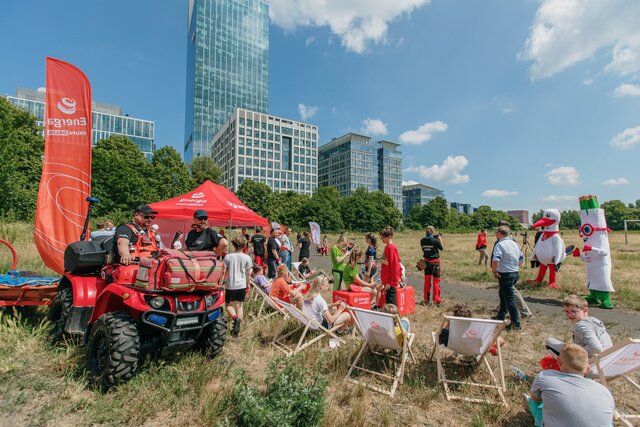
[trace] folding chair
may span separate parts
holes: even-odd
[[[600,383],[607,387],[609,382],[620,377],[624,379],[640,392],[640,385],[631,379],[628,374],[640,369],[640,339],[631,339],[629,338],[594,356],[590,361],[591,371],[597,374]],[[640,420],[640,414],[627,414],[621,413],[616,409],[615,417],[629,427],[634,426],[630,420]]]
[[[484,388],[496,390],[504,406],[508,406],[504,394],[506,388],[501,348],[497,345],[497,355],[499,370],[499,383],[486,357],[486,353],[490,350],[506,326],[507,322],[493,320],[445,316],[438,333],[432,332],[434,348],[431,354],[430,361],[436,355],[438,379],[443,385],[447,400],[461,400],[478,403],[499,403],[493,400],[458,396],[454,396],[449,388],[449,384],[462,384],[474,387]],[[476,358],[476,366],[483,362],[487,368],[492,382],[486,384],[463,381],[456,381],[447,379],[442,362],[442,354],[444,346],[439,345],[438,337],[448,322],[449,326],[449,336],[447,348],[454,352],[462,355]]]
[[[297,278],[296,283],[303,281],[307,282],[312,280],[320,275],[326,275],[322,269],[318,268],[312,268],[312,273],[306,278],[300,273],[299,268],[302,262],[292,262],[292,272]]]
[[[329,330],[316,321],[314,318],[308,316],[294,305],[277,299],[273,300],[282,307],[285,312],[300,325],[292,331],[280,336],[276,337],[272,343],[273,346],[284,353],[287,357],[292,356],[302,351],[311,345],[326,337],[337,339],[340,344],[345,344],[345,341],[333,332],[339,327],[337,326]],[[302,333],[297,342],[295,348],[286,344],[287,339],[302,329]],[[307,337],[310,330],[317,331],[320,333],[311,339]]]
[[[393,397],[399,384],[403,383],[405,367],[408,357],[415,363],[415,358],[411,348],[415,337],[414,333],[407,333],[402,327],[402,346],[398,342],[394,327],[401,325],[399,316],[385,313],[352,307],[350,309],[355,319],[357,327],[364,339],[364,343],[351,364],[344,379],[357,384],[361,384],[373,390]],[[393,376],[387,374],[366,369],[358,364],[364,352],[367,347],[374,354],[387,357],[394,362],[396,368]],[[373,375],[391,382],[390,389],[382,388],[367,382],[352,378],[353,369]],[[398,355],[388,352],[381,352],[379,349],[400,353]]]
[[[257,312],[255,316],[253,316],[252,322],[257,322],[271,317],[277,314],[282,314],[286,319],[288,315],[283,308],[276,303],[269,295],[265,293],[263,289],[253,281],[250,281],[250,285],[254,294],[256,299],[260,299],[260,304]],[[267,306],[274,310],[269,313],[267,311]]]

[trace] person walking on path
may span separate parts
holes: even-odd
[[[515,285],[519,277],[519,267],[524,261],[524,257],[518,245],[514,240],[509,238],[509,228],[505,226],[500,226],[496,231],[496,237],[498,241],[494,248],[492,260],[492,272],[495,278],[498,279],[500,304],[497,320],[504,320],[508,312],[512,323],[507,327],[507,331],[516,330],[521,330],[520,315],[516,305],[514,293]]]
[[[482,229],[479,233],[477,237],[476,249],[479,253],[479,258],[478,265],[481,266],[484,260],[485,267],[488,267],[488,263],[489,257],[487,250],[487,236],[486,229]]]
[[[441,268],[439,251],[443,249],[441,234],[436,234],[435,227],[430,225],[426,229],[426,236],[421,239],[420,243],[423,253],[423,259],[426,264],[424,274],[424,303],[429,303],[432,286],[433,286],[433,300],[438,306],[441,302],[440,293],[440,276]]]

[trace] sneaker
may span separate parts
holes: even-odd
[[[529,318],[529,319],[534,317],[534,315],[533,313],[529,311],[530,312],[522,312],[520,313],[522,318]]]
[[[237,337],[239,334],[241,322],[241,319],[235,319],[234,322],[232,331],[232,335],[233,337]]]
[[[519,332],[522,331],[522,328],[520,324],[519,323],[517,324],[510,324],[506,327],[506,331],[508,332],[517,331]]]
[[[490,318],[493,320],[495,320],[504,321],[505,319],[499,316],[494,316]]]

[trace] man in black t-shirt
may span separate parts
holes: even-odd
[[[279,249],[280,247],[278,240],[281,230],[271,228],[270,236],[267,242],[267,256],[268,278],[275,279],[277,275],[276,271],[278,266],[280,263]]]
[[[151,223],[155,218],[157,212],[147,205],[140,205],[135,209],[133,221],[118,226],[114,234],[112,252],[112,263],[117,264],[127,265],[142,255],[147,255],[151,252],[157,249],[154,233],[150,229]]]
[[[426,230],[426,236],[420,240],[420,244],[423,251],[423,258],[426,263],[426,267],[424,273],[424,302],[429,304],[430,293],[432,285],[432,277],[433,279],[433,301],[437,304],[441,304],[440,291],[440,256],[439,251],[443,249],[441,234],[436,234],[434,226],[428,226]]]
[[[260,225],[255,228],[255,234],[251,237],[250,242],[252,244],[253,248],[254,264],[262,266],[264,270],[266,267],[265,261],[266,241],[266,237],[262,233],[263,229]]]
[[[299,240],[298,246],[299,252],[299,260],[297,261],[302,262],[303,257],[304,258],[309,258],[310,256],[310,243],[311,237],[309,232],[305,231],[303,235]]]
[[[214,230],[208,228],[208,215],[206,211],[200,209],[195,211],[194,216],[194,222],[193,229],[187,235],[185,242],[187,250],[192,251],[213,251],[218,255],[223,255],[227,249],[228,245],[228,240]]]

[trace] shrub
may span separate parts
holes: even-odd
[[[327,406],[326,395],[327,384],[325,379],[317,373],[307,375],[308,369],[301,358],[293,358],[283,359],[277,358],[270,363],[267,374],[266,390],[262,391],[253,385],[249,383],[246,373],[242,370],[237,373],[234,387],[230,398],[229,407],[239,426],[272,426],[291,427],[316,426],[320,424]]]

